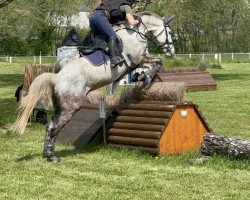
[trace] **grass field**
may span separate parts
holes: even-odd
[[[201,165],[194,165],[190,160],[199,157],[199,152],[195,152],[168,156],[154,156],[134,151],[111,149],[101,145],[97,146],[83,146],[77,149],[71,146],[57,145],[56,152],[63,160],[57,164],[48,163],[41,155],[43,149],[44,125],[33,123],[27,128],[25,134],[21,136],[9,131],[9,126],[15,121],[17,104],[14,97],[15,89],[22,83],[24,66],[20,64],[14,64],[0,63],[0,185],[0,199],[101,199],[155,199],[174,200],[207,199],[211,200],[234,199],[247,200],[250,196],[250,162],[245,160],[233,160],[226,157],[216,156]],[[184,98],[199,105],[200,109],[210,125],[217,134],[237,137],[250,140],[250,64],[246,63],[224,64],[222,69],[208,69],[218,83],[218,89],[213,91],[188,92]]]

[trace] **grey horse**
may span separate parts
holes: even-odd
[[[31,84],[28,95],[22,99],[20,106],[20,112],[16,122],[13,124],[13,130],[23,134],[27,125],[28,119],[37,103],[42,99],[47,98],[53,100],[54,114],[51,121],[47,122],[43,155],[48,161],[55,162],[59,162],[60,158],[56,156],[54,151],[56,138],[59,132],[70,119],[76,111],[80,109],[85,102],[88,101],[87,94],[91,91],[114,82],[128,72],[128,68],[133,69],[145,62],[152,62],[160,60],[147,54],[148,38],[145,33],[152,33],[153,39],[167,53],[174,54],[174,50],[169,25],[168,27],[169,20],[162,18],[155,14],[150,12],[143,12],[139,14],[142,20],[142,23],[135,27],[131,27],[126,23],[122,25],[115,27],[117,33],[123,42],[123,55],[127,63],[110,69],[110,62],[105,63],[99,67],[95,67],[90,64],[88,60],[77,55],[71,57],[63,60],[57,65],[60,69],[57,74],[49,73],[45,73],[38,76]]]

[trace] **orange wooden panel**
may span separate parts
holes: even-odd
[[[194,150],[199,149],[202,142],[204,134],[207,132],[207,128],[204,124],[202,119],[200,118],[193,105],[183,105],[177,107],[175,111],[160,140],[160,154],[169,154],[180,153]],[[181,114],[183,112],[188,114],[184,118]]]

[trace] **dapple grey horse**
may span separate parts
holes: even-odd
[[[49,73],[42,74],[37,77],[30,86],[28,95],[22,99],[20,106],[20,112],[17,120],[13,126],[13,130],[23,134],[25,130],[29,117],[37,103],[42,99],[47,98],[53,100],[54,114],[51,121],[48,122],[46,126],[46,132],[43,155],[47,158],[48,161],[57,162],[60,160],[54,153],[55,143],[56,138],[59,132],[70,119],[78,109],[80,109],[85,102],[88,101],[87,94],[91,91],[114,82],[122,76],[128,71],[128,67],[132,69],[145,62],[150,62],[155,59],[147,54],[148,38],[147,33],[152,33],[153,39],[166,52],[173,54],[174,50],[169,26],[168,25],[169,21],[150,12],[138,13],[143,21],[137,26],[132,28],[126,23],[115,28],[119,36],[123,42],[123,55],[127,63],[127,65],[118,66],[114,68],[110,68],[109,60],[107,63],[97,67],[92,66],[85,57],[73,56],[64,60],[58,64],[60,70],[57,74]]]

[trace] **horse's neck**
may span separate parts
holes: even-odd
[[[130,62],[135,65],[141,64],[140,63],[143,53],[147,52],[147,41],[145,35],[147,32],[154,31],[156,30],[158,21],[157,22],[154,16],[152,21],[149,16],[142,16],[143,24],[140,24],[140,26],[131,27],[128,23],[121,24],[120,26],[116,26],[114,27],[117,33],[121,38],[123,42],[124,49],[123,50],[124,55],[125,53],[125,58],[127,57],[129,64]]]
[[[120,25],[119,27],[115,27],[117,34],[122,40],[123,42],[123,54],[125,55],[125,59],[129,59],[128,62],[129,64],[130,62],[136,65],[138,65],[140,61],[142,54],[146,51],[147,47],[147,42],[146,37],[144,37],[146,29],[145,28],[141,26],[138,28],[137,26],[133,27],[132,27],[127,23]]]

